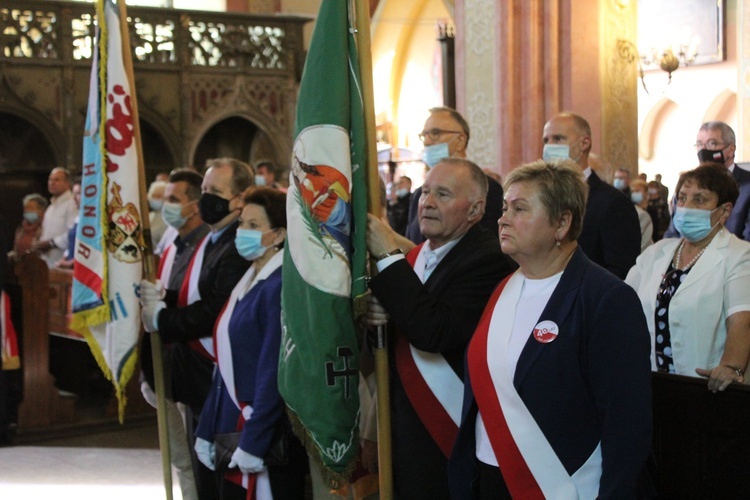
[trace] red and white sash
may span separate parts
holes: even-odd
[[[601,444],[596,448],[583,466],[571,476],[567,472],[513,385],[513,381],[504,363],[488,363],[490,353],[494,359],[506,360],[508,356],[508,346],[515,318],[515,310],[522,291],[524,279],[522,274],[517,271],[499,285],[490,299],[468,348],[468,363],[472,387],[492,448],[509,491],[514,498],[540,499],[545,498],[565,499],[594,498],[598,496],[599,482],[601,474]]]
[[[168,286],[172,271],[176,254],[176,246],[173,241],[164,251],[159,262],[157,273],[158,278],[162,283],[164,287]]]
[[[463,391],[463,383],[441,354],[424,352],[410,345],[403,335],[399,335],[396,344],[396,365],[400,379],[411,404],[433,439],[447,458],[449,456],[457,435],[460,422]],[[421,278],[419,270],[424,268],[424,258],[421,254],[422,244],[408,253],[407,260]]]
[[[0,343],[1,359],[0,368],[3,370],[12,370],[20,368],[20,361],[17,336],[14,326],[11,320],[11,308],[10,299],[4,291],[0,291]]]
[[[216,321],[213,338],[213,346],[220,374],[229,395],[236,407],[241,411],[243,422],[250,418],[253,411],[252,407],[239,401],[234,378],[233,360],[229,332],[229,323],[237,303],[259,282],[264,280],[283,264],[283,252],[278,252],[270,259],[256,276],[255,264],[249,268],[234,288],[228,300]],[[272,498],[267,468],[260,473],[251,475],[243,474],[240,482],[239,474],[228,475],[229,479],[236,482],[249,490],[254,487],[255,499],[260,500]]]
[[[178,296],[177,303],[178,307],[184,307],[202,299],[201,298],[198,286],[204,258],[205,250],[211,235],[211,233],[202,239],[195,251],[190,262]],[[202,337],[202,338],[191,340],[187,343],[197,352],[214,361],[213,341],[212,337]]]

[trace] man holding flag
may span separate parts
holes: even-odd
[[[374,296],[370,298],[369,325],[383,325],[390,315],[397,329],[394,378],[392,390],[394,488],[397,498],[413,500],[449,499],[447,476],[447,462],[460,425],[463,384],[464,352],[492,291],[498,282],[515,268],[501,252],[497,235],[492,235],[479,224],[484,214],[488,185],[487,177],[477,165],[463,158],[447,158],[436,164],[428,173],[419,199],[418,214],[420,230],[427,240],[403,256],[393,230],[371,215],[368,225],[367,248],[377,260],[378,275],[369,283]]]
[[[147,332],[159,331],[163,342],[172,342],[171,390],[174,401],[184,403],[187,438],[192,451],[195,442],[194,429],[211,384],[215,358],[212,339],[215,321],[236,284],[248,268],[249,262],[239,255],[234,243],[241,206],[241,193],[253,184],[254,173],[249,165],[231,158],[209,160],[201,188],[202,193],[198,203],[201,219],[209,225],[211,231],[196,247],[179,290],[165,290],[160,279],[153,283],[146,280],[141,281],[142,322]],[[214,475],[193,455],[193,471],[200,499],[216,497]]]

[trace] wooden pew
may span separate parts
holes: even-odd
[[[18,436],[42,433],[46,434],[88,428],[94,425],[107,425],[116,424],[118,420],[117,401],[113,396],[99,408],[84,407],[80,400],[74,397],[64,397],[60,395],[54,378],[50,373],[50,335],[76,337],[68,328],[72,282],[72,271],[56,269],[49,270],[45,262],[32,253],[23,257],[15,266],[14,271],[21,289],[23,317],[22,321],[21,348],[24,394],[19,410]],[[125,421],[154,417],[155,411],[141,397],[138,379],[139,367],[126,388],[127,405]],[[79,366],[71,365],[68,370],[78,370]]]

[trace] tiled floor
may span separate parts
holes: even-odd
[[[68,499],[73,500],[164,500],[165,494],[160,453],[158,447],[158,435],[155,422],[142,425],[88,435],[0,448],[0,500]],[[174,500],[182,498],[174,475]]]

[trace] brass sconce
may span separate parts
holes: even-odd
[[[676,52],[671,46],[662,50],[652,49],[649,55],[645,56],[641,56],[633,43],[626,40],[619,39],[617,42],[617,48],[620,55],[629,62],[638,61],[639,74],[643,87],[647,94],[649,93],[645,83],[643,65],[657,65],[664,71],[668,73],[668,78],[667,85],[671,84],[672,73],[677,70],[680,65],[688,66],[695,61],[697,54],[696,47],[680,45]]]

